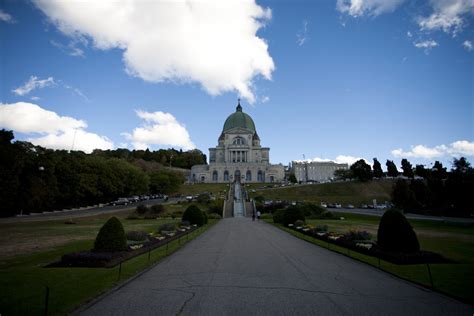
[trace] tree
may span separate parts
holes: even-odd
[[[297,183],[297,179],[295,175],[294,174],[290,174],[289,179],[290,182],[293,183]]]
[[[438,162],[440,161],[435,161],[435,162],[432,169],[432,174],[433,178],[439,180],[446,179],[447,177],[447,172],[445,167],[443,167],[442,163]]]
[[[392,160],[387,160],[386,164],[387,170],[387,175],[390,177],[396,177],[400,174],[399,173],[396,166]]]
[[[122,225],[120,221],[116,217],[112,217],[103,225],[98,234],[95,241],[94,246],[95,251],[111,252],[118,251],[123,251],[127,249],[127,241],[125,233]]]
[[[453,164],[452,171],[452,172],[457,173],[465,174],[468,173],[473,172],[474,169],[472,168],[470,163],[467,161],[465,157],[462,157],[458,159],[454,158],[453,161],[452,166]]]
[[[415,175],[422,178],[427,179],[429,176],[429,169],[426,169],[424,165],[418,164],[415,168]]]
[[[403,176],[410,178],[413,178],[414,176],[413,168],[411,163],[406,159],[404,157],[401,162],[403,172]]]
[[[336,179],[343,180],[355,178],[354,177],[352,170],[348,169],[338,169],[334,171],[334,175]]]
[[[375,178],[382,178],[384,175],[384,173],[381,167],[381,165],[377,158],[373,158],[373,173]]]
[[[372,173],[370,165],[368,165],[363,159],[359,159],[361,160],[356,161],[350,168],[355,178],[356,178],[361,181],[367,181],[371,179],[372,179]]]

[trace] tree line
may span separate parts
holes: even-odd
[[[14,135],[12,131],[0,130],[0,216],[3,217],[23,213],[57,210],[109,202],[118,198],[136,195],[161,193],[168,194],[178,191],[180,186],[185,180],[183,173],[170,170],[154,160],[155,152],[150,152],[149,156],[145,155],[148,151],[128,151],[120,149],[113,151],[96,151],[91,154],[86,154],[80,151],[71,151],[47,149],[24,141],[14,141]],[[177,151],[170,149],[161,153],[173,153],[177,159],[184,159],[189,163],[194,159],[199,161],[197,151],[187,152]],[[175,166],[187,166],[178,162]]]
[[[394,162],[390,160],[386,161],[387,172],[383,172],[380,162],[374,157],[373,162],[373,168],[362,159],[357,161],[347,170],[337,170],[335,174],[338,179],[356,179],[362,181],[366,181],[376,178],[396,178],[400,176],[395,183],[392,190],[392,201],[397,208],[415,213],[436,215],[455,216],[470,216],[474,209],[471,196],[474,185],[474,169],[465,157],[453,159],[452,168],[448,171],[441,162],[436,160],[432,168],[427,168],[423,165],[414,166],[406,159],[401,160],[401,173],[397,168]]]

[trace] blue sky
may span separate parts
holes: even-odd
[[[473,163],[474,149],[474,75],[474,6],[471,1],[457,0],[412,1],[394,0],[286,1],[243,1],[227,5],[212,5],[202,8],[192,3],[183,8],[163,3],[157,8],[125,1],[94,9],[77,1],[21,1],[5,0],[0,3],[1,60],[0,77],[0,127],[13,129],[17,138],[52,148],[81,149],[89,152],[93,148],[198,148],[208,155],[208,148],[216,145],[225,118],[236,109],[237,98],[241,97],[244,110],[253,117],[263,145],[271,147],[271,162],[285,164],[296,159],[327,159],[350,162],[359,157],[379,160],[408,158],[411,162],[428,164],[438,159],[448,165],[453,156],[466,156]]]

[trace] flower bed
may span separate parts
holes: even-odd
[[[351,239],[354,235],[357,237],[359,236],[353,232],[343,235],[330,232],[321,232],[310,226],[297,226],[289,224],[288,228],[319,240],[334,244],[362,254],[379,258],[385,261],[400,265],[412,264],[435,263],[452,263],[454,262],[445,258],[439,254],[427,251],[420,251],[412,253],[402,253],[386,251],[377,246],[376,242],[369,240],[361,240]],[[357,232],[363,236],[363,232]]]
[[[175,232],[170,232],[161,236],[155,236],[151,235],[148,240],[141,243],[137,243],[135,242],[128,245],[127,251],[107,252],[98,252],[91,250],[66,254],[62,256],[61,261],[50,264],[46,267],[102,267],[111,268],[125,261],[164,245],[167,243],[177,239],[197,229],[196,225],[191,227],[181,227]]]

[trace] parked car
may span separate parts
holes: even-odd
[[[140,200],[139,196],[133,196],[127,199],[131,202],[129,203],[135,203],[140,201]]]
[[[354,205],[350,204],[349,204],[345,207],[349,209],[354,209]]]
[[[119,198],[119,199],[111,203],[111,204],[115,206],[116,205],[127,205],[131,202],[126,198]]]
[[[193,200],[193,196],[186,196],[186,200],[188,201],[192,201]]]
[[[320,205],[325,208],[329,207],[328,206],[325,202],[321,202]]]
[[[334,206],[336,207],[334,208],[342,208],[342,205],[338,203],[337,202]]]

